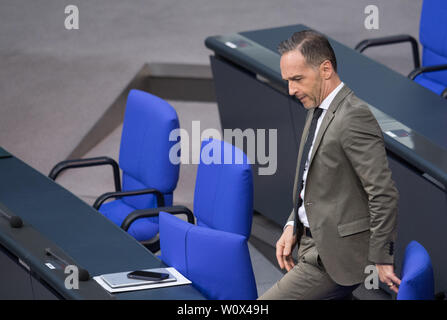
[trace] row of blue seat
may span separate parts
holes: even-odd
[[[118,166],[112,159],[97,158],[65,161],[56,165],[49,175],[53,180],[64,170],[75,167],[109,164],[122,170],[122,185],[118,182],[115,191],[99,197],[94,206],[106,217],[126,231],[153,252],[158,251],[161,242],[161,259],[170,266],[174,267],[192,281],[194,286],[209,299],[257,299],[256,285],[247,242],[251,232],[253,205],[253,187],[251,166],[246,155],[239,149],[225,142],[211,139],[202,142],[201,149],[207,148],[211,153],[219,150],[221,159],[220,163],[206,164],[200,161],[197,171],[193,207],[194,216],[186,207],[173,206],[173,192],[176,187],[179,175],[179,164],[174,164],[169,158],[170,150],[178,141],[169,141],[170,133],[179,128],[179,122],[175,109],[165,101],[151,94],[138,90],[130,90],[128,97],[124,118]],[[224,164],[227,158],[242,159],[241,164]],[[173,214],[188,214],[188,222],[179,219]],[[159,233],[160,242],[150,241]],[[109,198],[117,198],[105,203]],[[115,180],[119,182],[119,175]]]

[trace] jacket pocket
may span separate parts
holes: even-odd
[[[345,237],[351,235],[366,231],[370,229],[370,218],[369,216],[344,224],[338,225],[338,232],[341,237]]]

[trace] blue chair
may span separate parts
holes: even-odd
[[[226,142],[217,140],[209,140],[203,142],[201,148],[204,158],[200,161],[197,172],[194,196],[194,213],[197,220],[197,225],[215,229],[239,234],[249,238],[251,231],[253,207],[253,190],[252,171],[247,157],[241,150]],[[220,164],[211,163],[209,164],[205,163],[206,159],[207,149],[214,158],[213,150],[221,150],[220,155],[216,155],[215,159],[220,158]],[[225,159],[225,155],[231,155],[230,161]],[[232,162],[226,165],[225,162]]]
[[[119,226],[130,213],[136,210],[161,206],[172,205],[173,199],[173,192],[176,187],[179,175],[179,164],[173,164],[169,158],[169,151],[178,141],[169,141],[169,135],[173,129],[179,129],[179,122],[175,109],[164,100],[148,93],[133,89],[129,93],[124,117],[119,158],[119,165],[112,159],[104,157],[63,161],[55,166],[48,176],[54,180],[63,170],[74,168],[111,164],[114,170],[115,192],[109,192],[102,195],[96,200],[93,206],[109,219]],[[137,240],[154,252],[159,250],[159,242],[150,241],[158,232],[158,217],[141,219],[130,226],[127,231]],[[120,167],[122,171],[122,189],[120,179]],[[115,198],[116,200],[104,203],[107,199]]]
[[[202,141],[201,153],[206,155],[201,158],[197,171],[193,208],[194,214],[187,208],[183,206],[161,207],[150,209],[136,210],[125,218],[121,227],[125,230],[137,219],[156,216],[162,211],[178,214],[187,214],[190,223],[195,223],[194,215],[197,219],[197,225],[218,230],[240,234],[248,238],[251,232],[253,205],[253,184],[251,167],[246,156],[241,150],[226,142],[214,139]],[[220,160],[207,164],[206,162],[211,161],[211,156]],[[232,155],[232,159],[225,159]],[[213,155],[213,151],[219,152]],[[225,162],[233,162],[228,164]]]
[[[163,261],[168,265],[174,267],[192,282],[194,287],[200,291],[206,298],[216,300],[253,300],[257,298],[257,291],[246,237],[238,234],[193,225],[165,212],[160,212],[160,238]]]
[[[227,143],[216,139],[202,142],[201,152],[202,156],[197,171],[194,199],[194,215],[188,208],[181,206],[137,210],[128,216],[121,227],[125,230],[137,219],[148,217],[160,216],[161,259],[167,264],[175,267],[191,279],[196,287],[206,296],[212,299],[254,299],[257,295],[256,287],[247,244],[251,231],[253,207],[253,187],[251,167],[246,156],[242,151]],[[186,214],[188,218],[188,222],[167,215]],[[196,217],[198,225],[193,225]]]
[[[435,298],[434,291],[434,279],[432,266],[430,257],[425,248],[416,241],[413,241],[408,244],[406,249],[402,269],[402,275],[401,284],[397,296],[397,300],[432,300]]]
[[[424,0],[421,14],[419,39],[423,47],[422,51],[423,55],[422,63],[423,67],[420,67],[420,63],[418,47],[418,41],[409,35],[401,35],[379,38],[367,39],[360,42],[355,49],[362,53],[366,48],[374,46],[386,45],[404,42],[410,42],[413,50],[414,70],[407,76],[411,79],[447,99],[447,1],[443,0]]]

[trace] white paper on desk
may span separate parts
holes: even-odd
[[[168,267],[170,268],[166,268],[166,271],[170,272],[172,276],[173,276],[178,280],[176,281],[162,283],[162,282],[145,285],[132,286],[119,288],[111,288],[108,284],[104,282],[100,276],[93,277],[93,279],[107,291],[111,293],[115,293],[124,292],[130,291],[145,290],[164,287],[177,286],[191,284],[191,281],[185,277],[173,267]]]

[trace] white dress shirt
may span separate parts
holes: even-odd
[[[304,199],[305,190],[308,171],[308,166],[312,152],[313,146],[314,144],[323,119],[330,105],[337,94],[340,91],[344,84],[342,81],[322,102],[319,107],[323,110],[319,118],[318,119],[315,134],[307,158],[303,174],[303,188],[300,194],[301,199]],[[304,200],[298,211],[298,215],[300,220],[305,227],[309,228],[309,225],[305,209]],[[285,225],[294,225],[294,221],[290,221]]]

